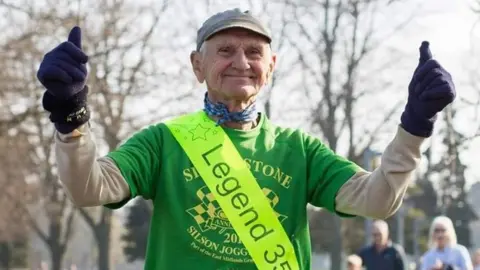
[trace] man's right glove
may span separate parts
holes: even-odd
[[[54,123],[57,130],[61,133],[66,134],[70,132],[89,121],[90,113],[87,104],[88,87],[86,85],[86,81],[88,73],[86,67],[88,56],[81,50],[81,28],[75,27],[69,32],[68,41],[64,42],[45,55],[37,73],[37,77],[42,84],[47,90],[43,97],[43,106],[46,111],[50,112],[50,120]]]
[[[414,73],[408,88],[409,88],[408,102],[401,117],[401,124],[404,129],[411,134],[421,137],[428,137],[432,135],[434,123],[437,117],[437,113],[443,110],[448,104],[452,103],[456,95],[455,87],[451,76],[437,61],[432,59],[432,55],[429,48],[429,42],[423,41],[419,50],[420,54],[419,64]]]

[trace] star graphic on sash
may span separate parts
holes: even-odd
[[[188,131],[192,134],[192,141],[194,141],[197,139],[202,139],[206,141],[207,140],[206,136],[207,132],[211,129],[203,127],[201,124],[198,124],[196,127]]]

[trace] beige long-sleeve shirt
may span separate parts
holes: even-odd
[[[355,174],[342,186],[336,196],[336,210],[342,213],[383,219],[393,215],[400,206],[406,191],[420,160],[421,155],[420,147],[425,138],[417,137],[398,127],[396,135],[383,153],[380,166],[372,172],[361,171]],[[96,144],[88,126],[84,126],[70,134],[63,134],[57,133],[55,137],[55,146],[59,177],[72,201],[79,207],[96,206],[119,202],[130,197],[130,189],[115,162],[107,157],[98,158]]]

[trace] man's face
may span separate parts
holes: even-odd
[[[205,80],[210,95],[216,96],[219,99],[248,100],[252,97],[257,95],[263,86],[267,84],[272,75],[276,59],[275,55],[272,54],[270,47],[265,38],[246,30],[240,29],[229,29],[215,35],[204,44],[204,51],[193,53],[191,57],[192,65],[197,78],[201,83]]]
[[[351,263],[348,263],[347,268],[349,270],[361,270],[361,266]]]
[[[372,236],[374,244],[378,246],[384,245],[387,241],[388,240],[387,237],[388,237],[387,233],[382,231],[379,227],[374,226],[372,230]]]

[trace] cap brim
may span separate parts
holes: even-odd
[[[261,36],[268,40],[269,44],[272,40],[268,33],[267,33],[262,29],[255,24],[247,21],[233,21],[231,22],[225,23],[220,26],[213,31],[207,36],[206,36],[205,40],[209,39],[220,32],[230,29],[237,28],[245,29]]]

